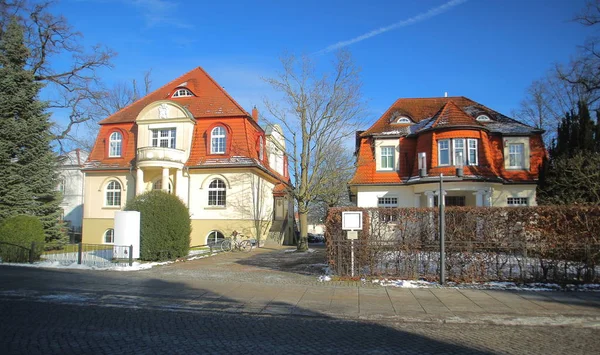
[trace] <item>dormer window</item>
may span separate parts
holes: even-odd
[[[395,123],[404,124],[409,124],[413,122],[407,117],[403,116],[399,118],[398,118]]]
[[[173,98],[182,97],[189,97],[193,96],[192,92],[189,90],[184,88],[180,88],[174,92],[172,96]]]
[[[225,154],[226,138],[226,132],[223,126],[216,126],[211,132],[211,154]]]
[[[488,122],[492,120],[488,117],[490,116],[484,115],[481,115],[477,116],[476,120],[482,122]]]
[[[122,148],[122,135],[118,132],[114,132],[110,135],[109,140],[109,157],[119,157],[121,156]]]

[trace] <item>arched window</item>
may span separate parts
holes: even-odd
[[[180,97],[190,97],[194,95],[187,89],[182,88],[175,91],[172,96],[173,98]]]
[[[224,234],[219,231],[215,230],[213,230],[208,234],[206,242],[207,245],[219,245],[225,238]]]
[[[211,132],[211,154],[224,154],[225,152],[226,136],[226,132],[223,126],[218,126],[213,128]]]
[[[121,156],[122,148],[122,135],[118,132],[114,132],[110,135],[109,142],[109,157],[119,157]]]
[[[223,181],[219,179],[214,179],[210,184],[208,190],[208,206],[214,206],[225,207],[226,201],[226,186]]]
[[[103,242],[106,244],[114,244],[114,229],[107,229],[104,234]]]
[[[153,185],[153,190],[162,190],[162,179],[158,179]],[[170,194],[172,193],[172,185],[170,181],[169,180],[167,192]]]
[[[117,180],[113,180],[108,183],[106,190],[106,196],[105,205],[111,207],[119,207],[121,204],[121,185]]]

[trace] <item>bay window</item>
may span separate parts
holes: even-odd
[[[453,138],[455,139],[448,139],[438,140],[438,166],[463,165],[478,165],[478,150],[477,145],[478,139]]]

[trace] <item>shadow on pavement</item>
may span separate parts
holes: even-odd
[[[296,252],[294,247],[286,249],[262,248],[260,249],[269,250],[268,252],[262,252],[251,254],[249,257],[241,258],[235,262],[241,265],[252,266],[260,268],[293,273],[304,275],[317,277],[324,274],[327,267],[327,258],[325,244],[309,244],[309,252]]]
[[[0,290],[0,315],[0,352],[4,354],[23,353],[187,353],[267,353],[271,354],[320,353],[362,354],[367,353],[487,353],[472,347],[442,341],[379,324],[332,318],[308,309],[299,309],[298,314],[285,314],[295,307],[291,304],[250,298],[249,302],[243,303],[227,297],[227,289],[236,285],[223,284],[223,291],[218,293],[199,288],[192,288],[182,283],[156,279],[142,279],[96,272],[79,272],[3,267]],[[269,314],[261,314],[259,308],[272,310]]]

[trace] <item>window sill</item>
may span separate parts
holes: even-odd
[[[203,209],[208,210],[223,210],[227,208],[226,206],[208,206],[210,207],[206,207]]]
[[[400,170],[388,169],[380,169],[376,170],[376,172],[397,172]]]
[[[509,167],[507,168],[506,169],[506,170],[511,171],[523,171],[523,170],[527,171],[530,169],[523,167]]]
[[[123,207],[119,206],[103,206],[102,209],[117,210],[119,210]]]

